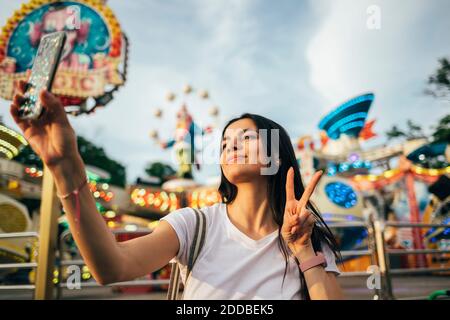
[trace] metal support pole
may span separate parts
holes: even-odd
[[[381,221],[375,220],[373,223],[375,235],[375,239],[377,251],[378,264],[379,266],[382,284],[381,299],[394,299],[392,291],[392,287],[390,275],[389,270],[389,264],[385,249],[384,230],[384,226]]]
[[[367,227],[368,237],[368,247],[370,254],[371,265],[377,265],[377,259],[376,240],[375,233],[373,224],[374,218],[372,215],[370,218],[370,222]],[[378,299],[382,296],[382,292],[381,288],[375,288],[374,291],[374,298]]]
[[[405,180],[408,197],[408,199],[410,210],[410,223],[420,223],[420,215],[416,197],[415,192],[414,183],[414,179],[413,175],[410,171],[405,173]],[[413,245],[414,249],[424,249],[423,241],[422,232],[419,228],[415,228],[412,230],[413,240]],[[427,262],[424,254],[415,256],[415,261],[416,267],[422,268],[427,266]]]
[[[36,275],[36,282],[35,299],[37,300],[52,299],[54,286],[53,283],[53,275],[55,263],[55,252],[57,244],[57,235],[58,217],[60,212],[59,207],[59,201],[56,196],[55,187],[53,177],[48,168],[44,165],[40,213],[40,237],[38,255],[38,265]]]

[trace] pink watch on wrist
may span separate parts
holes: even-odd
[[[327,266],[327,262],[324,255],[320,252],[318,252],[316,256],[305,261],[300,263],[299,265],[300,269],[302,272],[303,273],[310,269],[319,265],[321,265],[325,268]]]

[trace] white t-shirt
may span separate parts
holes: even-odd
[[[258,240],[251,239],[237,228],[229,219],[225,203],[218,203],[211,206],[202,208],[207,220],[207,231],[203,247],[195,263],[185,288],[184,299],[193,299],[197,300],[208,299],[272,299],[276,300],[295,299],[301,299],[299,271],[294,259],[290,257],[285,279],[282,287],[283,276],[285,269],[285,259],[278,245],[278,230]],[[194,211],[187,207],[172,212],[161,219],[167,221],[174,229],[179,239],[180,248],[174,260],[180,263],[180,272],[183,283],[185,282],[189,249],[194,236],[196,219]],[[340,273],[337,267],[333,253],[328,246],[323,245],[322,249],[327,261],[326,271]]]

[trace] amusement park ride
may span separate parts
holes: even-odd
[[[395,216],[394,220],[405,222],[435,222],[440,223],[443,219],[442,215],[429,214],[425,216],[421,215],[417,197],[425,206],[430,193],[423,192],[424,186],[433,184],[439,177],[450,173],[448,153],[449,149],[448,144],[431,144],[425,139],[416,139],[393,145],[362,149],[363,142],[377,136],[373,131],[374,120],[366,122],[367,116],[374,100],[374,95],[370,93],[355,97],[338,106],[321,120],[318,127],[321,131],[316,142],[311,136],[301,137],[298,142],[298,157],[302,174],[307,180],[315,170],[322,169],[327,173],[320,181],[313,199],[322,213],[325,220],[329,222],[364,221],[371,219],[383,220],[388,218],[387,205],[394,208],[399,207],[400,198],[406,198],[406,204],[401,213]],[[429,237],[430,233],[423,234],[416,228],[411,232],[406,232],[396,235],[396,245],[406,248],[422,249],[425,242],[432,246],[438,241],[436,237]],[[361,247],[367,247],[367,231],[357,232],[349,229],[348,234],[339,234],[342,249]],[[448,157],[441,168],[425,168],[420,165],[420,161],[416,161],[419,153],[422,160],[426,157],[437,156],[445,158],[445,149]],[[426,262],[420,254],[414,265],[424,267]],[[438,152],[425,154],[420,151],[428,147]],[[442,230],[441,238],[448,238],[448,231]],[[393,203],[387,204],[391,194],[395,195]],[[356,259],[350,257],[353,261],[349,265],[354,267]],[[422,186],[420,195],[416,190]],[[448,211],[445,215],[448,222]]]
[[[450,150],[447,144],[434,144],[425,139],[366,149],[363,142],[377,136],[372,130],[375,122],[366,120],[374,99],[374,94],[368,93],[354,98],[338,106],[319,122],[317,134],[298,137],[296,151],[304,182],[308,182],[315,170],[325,170],[326,174],[322,178],[312,199],[328,223],[364,222],[370,219],[394,219],[400,221],[449,223],[448,205],[449,201],[448,184],[445,180],[450,171]],[[54,91],[63,100],[68,112],[75,116],[93,113],[97,107],[104,106],[113,99],[113,93],[126,82],[127,60],[127,40],[111,9],[101,0],[56,1],[32,0],[14,13],[0,33],[0,96],[8,101],[12,98],[20,79],[26,79],[26,71],[31,67],[40,37],[48,32],[64,30],[70,35],[66,54],[56,76]],[[167,107],[155,109],[154,116],[159,120],[176,108],[176,129],[172,139],[163,142],[158,131],[152,130],[149,135],[161,148],[173,148],[178,162],[177,177],[161,185],[132,184],[123,188],[110,184],[110,175],[98,168],[88,166],[89,187],[106,222],[112,230],[129,230],[130,234],[122,233],[120,240],[131,239],[139,229],[153,230],[161,217],[176,209],[187,206],[198,208],[222,201],[215,185],[200,185],[193,177],[193,168],[200,169],[196,156],[195,137],[209,133],[217,127],[218,108],[207,91],[197,91],[187,84],[180,94],[171,93],[167,95]],[[44,198],[54,199],[54,190],[46,188],[43,179],[47,173],[45,169],[16,162],[15,158],[28,143],[22,135],[0,122],[0,233],[36,231],[46,223],[42,218],[49,213],[43,211]],[[449,228],[431,229],[424,232],[415,231],[395,234],[395,245],[410,248],[435,247],[449,242]],[[0,263],[32,262],[36,260],[36,241],[25,239],[0,239]],[[335,230],[342,249],[367,248],[367,232],[359,229]],[[26,283],[35,281],[35,274],[28,269],[0,269],[0,283]],[[214,123],[201,129],[190,111],[200,107],[202,113],[206,105]],[[370,262],[360,257],[345,256],[346,271],[365,270]],[[423,161],[431,157],[445,158],[444,167],[425,167]],[[68,230],[61,205],[57,213],[60,234]],[[407,267],[411,265],[422,266],[431,262],[420,258],[416,260],[401,262]],[[74,253],[70,258],[79,259],[74,243],[69,241]],[[166,268],[157,277],[168,277]],[[89,281],[90,276],[87,270],[85,279]]]
[[[197,136],[202,136],[211,132],[214,126],[217,126],[217,121],[214,121],[214,124],[201,129],[194,120],[192,115],[188,109],[188,104],[194,104],[202,112],[205,106],[213,103],[208,91],[202,90],[197,93],[193,87],[189,85],[185,85],[183,89],[183,94],[178,95],[170,91],[166,97],[167,101],[171,104],[177,101],[177,97],[180,96],[181,104],[176,114],[176,129],[173,138],[168,141],[161,141],[157,130],[150,131],[150,137],[154,139],[163,149],[171,148],[175,149],[176,157],[178,164],[178,170],[177,174],[179,178],[193,179],[192,166],[195,164],[197,169],[200,169],[200,162],[196,155],[197,151],[195,143]],[[217,119],[219,112],[219,108],[215,105],[209,106],[209,116]],[[162,109],[158,108],[154,110],[154,117],[163,120],[164,114]],[[170,110],[174,106],[167,106],[163,110]]]

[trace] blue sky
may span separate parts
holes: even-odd
[[[286,127],[292,138],[305,134],[318,134],[317,125],[322,116],[345,100],[361,93],[374,92],[376,97],[368,118],[376,118],[375,132],[382,133],[394,124],[404,125],[408,117],[428,128],[450,110],[448,102],[436,100],[422,94],[427,78],[437,67],[437,58],[450,55],[450,43],[448,39],[450,28],[450,2],[446,0],[418,1],[413,0],[379,1],[314,0],[310,1],[200,0],[181,1],[121,0],[108,0],[130,40],[129,80],[118,92],[114,101],[91,116],[71,117],[71,122],[76,131],[104,148],[111,157],[125,164],[129,182],[142,174],[146,162],[170,159],[170,151],[160,150],[149,137],[149,130],[157,129],[162,138],[170,138],[175,122],[173,112],[178,108],[165,102],[165,93],[170,90],[180,92],[184,84],[189,83],[195,88],[209,90],[212,101],[207,103],[192,97],[194,119],[204,126],[212,122],[206,110],[214,103],[220,107],[219,127],[227,120],[244,112],[258,113],[273,119]],[[366,10],[371,5],[377,5],[381,11],[381,29],[369,30],[366,25],[368,17]],[[1,0],[0,25],[4,25],[7,19],[22,1]],[[0,113],[7,125],[17,128],[9,115],[9,102],[0,99]],[[219,173],[218,165],[210,165],[195,176],[202,181]],[[152,112],[156,106],[164,109],[164,119],[155,119]],[[385,143],[382,137],[369,143],[373,145]]]

